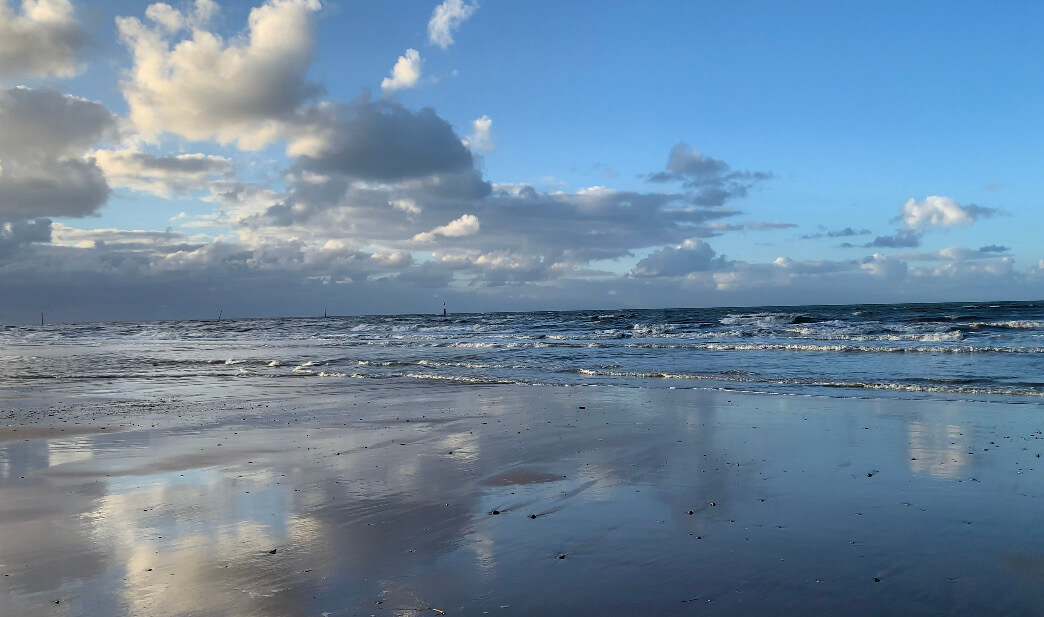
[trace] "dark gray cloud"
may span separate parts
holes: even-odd
[[[216,157],[194,156],[159,156],[147,153],[135,152],[130,156],[142,169],[150,171],[172,172],[186,174],[209,173],[222,173],[230,167],[230,161]]]
[[[729,262],[722,256],[715,257],[715,251],[705,242],[698,240],[688,240],[680,245],[664,247],[653,252],[638,262],[630,272],[629,276],[642,277],[683,276],[693,272],[698,272],[725,268]]]
[[[48,219],[37,219],[30,221],[14,221],[0,224],[0,260],[14,254],[19,248],[34,242],[49,242],[51,238],[51,231],[52,221]]]
[[[878,236],[871,242],[864,245],[864,248],[911,248],[919,246],[922,234],[913,230],[898,230],[895,235]]]
[[[392,101],[372,101],[365,99],[324,110],[323,145],[319,154],[299,156],[294,167],[296,171],[306,171],[324,174],[334,173],[360,179],[391,182],[449,174],[467,174],[473,171],[475,161],[471,153],[449,124],[428,107],[414,112]]]
[[[1005,246],[993,244],[981,247],[978,250],[979,253],[991,254],[996,253],[1004,253],[1009,252],[1012,248]]]
[[[646,181],[657,183],[681,182],[683,186],[692,191],[692,203],[699,206],[720,206],[731,200],[747,196],[750,190],[760,183],[772,177],[771,173],[732,170],[726,162],[705,155],[693,149],[687,143],[678,143],[670,150],[666,171],[652,173],[645,176]]]
[[[67,157],[78,157],[98,141],[115,136],[117,120],[110,110],[100,103],[46,89],[33,89],[20,86],[0,91],[0,160],[6,166],[8,160],[26,161]]]
[[[621,257],[638,248],[681,243],[690,238],[713,237],[719,233],[710,223],[739,213],[731,210],[693,207],[685,195],[666,193],[642,193],[595,188],[570,194],[537,192],[526,186],[498,190],[489,198],[477,203],[472,212],[481,220],[482,232],[460,240],[457,245],[482,249],[508,249],[541,256],[554,262],[559,260],[568,252],[575,259]]]
[[[93,159],[41,160],[30,166],[4,163],[0,180],[0,216],[10,219],[26,219],[44,216],[62,216],[79,217],[94,213],[108,198],[111,191],[104,175]]]
[[[18,87],[0,91],[0,216],[9,220],[53,216],[84,216],[95,212],[108,198],[110,190],[104,175],[94,159],[82,157],[84,151],[97,141],[115,136],[116,118],[106,107],[98,103],[49,90]]]

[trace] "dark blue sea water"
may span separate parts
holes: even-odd
[[[286,379],[301,385],[338,380],[448,381],[463,384],[511,383],[586,386],[705,388],[845,396],[939,396],[963,399],[1039,402],[1044,395],[1044,302],[971,303],[582,311],[502,313],[243,319],[0,327],[0,387],[19,387],[58,383],[113,390],[186,385],[203,387],[233,383],[263,387]]]

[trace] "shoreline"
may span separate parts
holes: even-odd
[[[1044,509],[1044,434],[1038,406],[891,398],[843,398],[674,389],[424,385],[407,388],[305,388],[190,402],[174,400],[96,409],[109,431],[62,423],[78,435],[26,425],[21,436],[0,443],[0,593],[11,614],[154,615],[412,615],[429,606],[453,614],[743,614],[784,611],[811,614],[1037,614],[1044,571],[1044,534],[1035,523]]]

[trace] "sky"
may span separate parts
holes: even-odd
[[[1036,26],[1044,16],[1044,5],[931,2],[616,2],[357,0],[178,1],[0,0],[0,322],[94,321],[335,314],[420,313],[568,309],[1044,299],[1044,214],[1040,208],[1044,89],[1035,61],[1044,51]]]

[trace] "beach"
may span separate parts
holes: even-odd
[[[4,615],[415,615],[551,615],[660,614],[1040,615],[1044,592],[1044,530],[1039,525],[1044,499],[1044,426],[1039,405],[946,400],[765,394],[693,389],[325,382],[199,395],[108,394],[69,400],[6,392],[0,452],[0,589]]]

